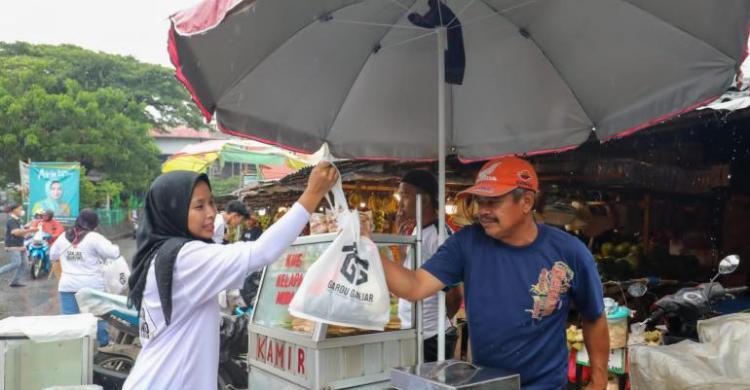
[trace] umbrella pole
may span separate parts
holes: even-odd
[[[442,244],[446,238],[445,224],[446,174],[446,109],[445,86],[445,49],[446,31],[444,27],[437,28],[437,47],[438,77],[437,83],[438,89],[438,155],[439,175],[438,214],[439,218],[438,225],[438,243]],[[445,293],[441,290],[438,294],[438,353],[437,360],[441,361],[445,360],[445,321],[446,316],[445,297]]]

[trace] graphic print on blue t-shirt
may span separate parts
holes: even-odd
[[[511,246],[487,236],[480,225],[472,225],[463,229],[449,238],[422,267],[448,286],[463,281],[466,308],[471,334],[470,339],[474,363],[483,366],[503,368],[521,374],[523,390],[560,389],[566,384],[567,354],[565,328],[571,300],[575,302],[577,310],[587,319],[598,319],[603,311],[603,300],[600,280],[592,255],[578,239],[560,230],[544,225],[539,225],[538,235],[532,244],[521,247]]]
[[[567,292],[574,277],[574,273],[563,261],[556,261],[551,270],[543,268],[539,276],[538,283],[531,286],[531,292],[534,304],[532,309],[527,310],[531,315],[533,320],[540,320],[544,317],[553,314],[555,310],[559,310],[562,306],[561,296]]]

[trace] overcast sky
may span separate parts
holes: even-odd
[[[0,42],[24,41],[32,43],[58,44],[67,43],[93,50],[116,54],[130,55],[141,61],[171,67],[167,51],[168,16],[175,12],[195,4],[201,0],[14,0],[0,0]],[[750,61],[746,61],[743,67],[746,78],[750,71]]]
[[[10,42],[17,41],[51,44],[69,43],[88,49],[123,55],[130,55],[141,61],[171,67],[167,51],[168,16],[173,13],[196,3],[200,0],[127,0],[123,1],[103,0],[0,0],[0,41]]]

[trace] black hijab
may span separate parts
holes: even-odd
[[[195,185],[201,180],[210,185],[207,175],[188,171],[173,171],[159,176],[151,185],[146,197],[144,218],[137,232],[137,251],[133,259],[133,270],[128,282],[130,290],[129,302],[140,310],[148,273],[151,263],[155,259],[155,273],[158,292],[166,324],[170,324],[172,309],[172,282],[174,265],[178,254],[183,245],[190,241],[197,240],[212,242],[194,237],[188,232],[188,215],[190,202]]]
[[[94,210],[90,209],[83,209],[78,216],[73,227],[66,232],[65,237],[71,244],[76,245],[82,241],[87,234],[98,226],[98,216]]]

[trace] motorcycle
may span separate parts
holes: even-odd
[[[726,288],[714,281],[721,275],[732,273],[738,267],[740,259],[735,255],[731,255],[720,261],[719,272],[707,283],[700,284],[694,287],[682,288],[674,294],[663,297],[654,304],[655,308],[652,313],[642,324],[649,329],[662,319],[666,321],[667,332],[663,335],[663,341],[665,345],[673,344],[687,339],[698,341],[697,321],[714,317],[720,314],[713,310],[712,304],[724,299],[731,298],[748,290],[747,286],[731,288]]]
[[[663,320],[666,329],[661,336],[662,346],[633,345],[629,347],[630,369],[630,380],[633,389],[652,389],[656,390],[677,389],[750,389],[750,375],[743,363],[750,359],[750,313],[720,315],[713,310],[712,306],[721,300],[733,298],[737,294],[747,291],[748,287],[725,288],[715,280],[720,276],[734,272],[741,261],[737,255],[731,255],[720,261],[718,273],[707,283],[681,289],[656,301],[651,315],[644,321],[632,325],[633,333],[640,335],[647,329],[652,329]]]
[[[75,294],[81,312],[88,312],[107,322],[110,327],[116,329],[115,334],[110,336],[110,344],[98,349],[94,357],[94,383],[100,385],[105,390],[117,390],[121,389],[140,352],[139,326],[138,313],[127,305],[127,297],[85,288]],[[222,315],[220,331],[220,353],[217,389],[222,390],[247,389],[248,371],[245,355],[248,348],[247,315]]]
[[[50,270],[49,247],[50,249],[49,242],[51,235],[43,231],[41,226],[39,226],[37,231],[24,243],[27,250],[30,266],[30,274],[33,279],[38,279],[44,274],[48,274]]]
[[[223,314],[220,329],[220,347],[219,364],[218,389],[222,390],[239,389],[248,389],[248,380],[249,368],[247,364],[248,338],[248,316],[244,315],[229,315]]]

